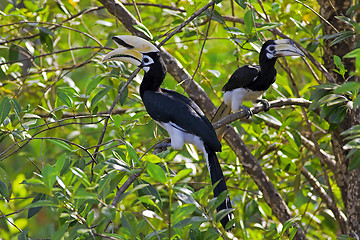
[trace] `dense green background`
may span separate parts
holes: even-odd
[[[0,131],[0,239],[44,239],[92,239],[111,233],[114,239],[154,239],[171,237],[177,239],[216,239],[227,236],[216,220],[215,202],[212,198],[210,181],[204,159],[191,145],[180,151],[169,150],[157,156],[152,154],[152,146],[166,137],[166,133],[156,125],[146,113],[138,93],[142,71],[130,84],[115,107],[120,114],[110,117],[95,165],[91,159],[104,127],[104,119],[119,89],[135,68],[121,63],[101,63],[102,56],[116,45],[110,40],[113,35],[129,34],[123,26],[96,1],[42,1],[20,1],[16,7],[14,1],[1,1],[0,56]],[[323,52],[322,46],[324,38],[319,17],[313,11],[320,12],[316,1],[305,1],[311,9],[298,2],[289,1],[263,2],[234,0],[217,3],[212,14],[210,9],[189,24],[166,43],[163,47],[175,57],[203,88],[216,106],[221,104],[221,88],[238,66],[258,63],[258,52],[265,39],[275,39],[269,29],[276,27],[286,35],[298,42],[320,62]],[[337,206],[344,211],[340,190],[334,181],[331,171],[321,164],[316,153],[301,143],[301,135],[308,137],[313,134],[321,149],[332,155],[330,131],[343,120],[346,110],[326,115],[317,111],[305,112],[311,123],[312,133],[307,129],[304,113],[298,105],[257,114],[251,120],[237,121],[232,124],[237,130],[291,210],[309,239],[334,239],[341,234],[335,216],[301,172],[303,166],[316,177],[319,184],[328,192],[332,192]],[[236,229],[227,237],[237,239],[286,239],[289,226],[283,225],[276,219],[254,182],[245,171],[229,146],[223,141],[222,152],[218,154],[229,188],[229,193],[235,207]],[[309,100],[314,86],[327,82],[320,71],[310,64],[319,79],[319,83],[302,58],[279,59],[277,80],[264,96],[268,100],[297,97],[297,92],[303,98]],[[198,9],[206,5],[207,1],[154,1],[148,2],[178,8],[173,10],[158,6],[137,6],[144,26],[159,41]],[[116,209],[110,207],[118,188],[134,173],[141,174],[122,196]],[[356,109],[359,104],[358,91],[360,86],[356,84],[338,93],[351,95],[347,99],[331,104],[345,106],[351,101]],[[184,89],[168,74],[162,86],[183,93]],[[234,17],[243,20],[245,24],[228,21],[234,12]],[[271,24],[264,24],[258,13],[271,20]],[[126,8],[137,18],[136,10],[131,4]],[[340,58],[337,71],[345,71]],[[292,73],[293,83],[285,69]],[[109,220],[112,224],[104,231]],[[354,168],[360,164],[354,160]],[[251,11],[250,4],[257,11]]]

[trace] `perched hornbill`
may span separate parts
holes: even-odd
[[[115,36],[112,38],[119,47],[103,57],[103,61],[112,61],[116,60],[130,63],[142,68],[145,72],[140,88],[140,95],[148,113],[155,121],[167,131],[171,139],[171,147],[175,149],[182,149],[184,143],[191,143],[204,153],[211,179],[213,185],[219,182],[214,189],[214,196],[216,197],[227,188],[225,181],[216,153],[221,151],[221,145],[211,124],[199,107],[190,99],[174,91],[166,89],[160,87],[166,75],[166,68],[157,48],[149,42],[139,37],[131,36]],[[217,211],[232,208],[229,197],[217,208]],[[228,213],[221,221],[224,228],[233,217],[232,213]]]
[[[231,110],[234,112],[238,111],[242,109],[247,113],[247,117],[252,115],[250,109],[242,105],[243,101],[250,101],[255,100],[263,94],[276,80],[276,73],[275,64],[278,57],[287,56],[304,56],[301,50],[298,49],[290,39],[284,39],[280,40],[269,40],[264,43],[259,54],[259,65],[246,65],[236,70],[221,90],[224,91],[223,102],[218,109],[211,122],[216,122],[230,114]],[[219,139],[221,139],[225,129],[225,126],[216,130]],[[269,111],[269,103],[264,99],[259,100],[265,107],[265,111]]]

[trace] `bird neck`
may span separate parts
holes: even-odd
[[[142,82],[140,86],[140,96],[142,97],[145,91],[160,91],[160,87],[165,77],[166,73],[166,68],[164,63],[162,59],[159,54],[160,53],[150,53],[149,56],[153,59],[154,63],[150,65],[150,69],[146,72],[145,73]]]
[[[276,64],[276,58],[270,59],[265,58],[261,59],[260,57],[260,73],[263,84],[267,85],[266,86],[265,89],[267,89],[273,83],[274,83],[276,75],[275,62]]]

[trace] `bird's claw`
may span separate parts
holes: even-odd
[[[248,119],[253,116],[253,114],[251,110],[249,110],[251,109],[245,106],[241,106],[240,109],[241,110],[243,110],[246,114],[246,119]]]
[[[270,107],[270,106],[269,102],[265,99],[260,99],[256,101],[258,102],[256,103],[259,103],[263,105],[264,106],[264,110],[265,112],[269,111]]]

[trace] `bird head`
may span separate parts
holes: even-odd
[[[265,54],[265,55],[267,59],[272,59],[284,56],[300,56],[304,57],[305,56],[303,52],[298,48],[297,48],[292,40],[288,39],[283,39],[279,40],[269,40],[264,43],[261,50],[261,53]]]
[[[104,56],[102,60],[103,62],[110,61],[120,61],[129,63],[139,67],[143,68],[145,72],[148,72],[150,68],[150,65],[154,63],[154,61],[150,55],[154,53],[158,53],[160,51],[153,44],[142,38],[136,36],[126,35],[120,35],[112,37],[116,44],[117,44],[118,48],[110,52]]]

